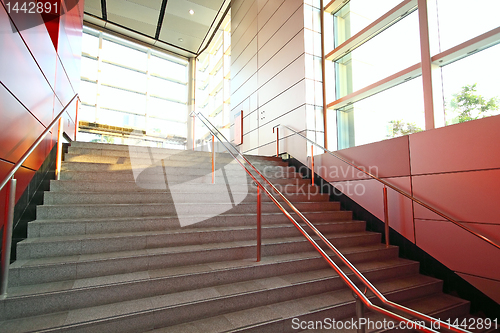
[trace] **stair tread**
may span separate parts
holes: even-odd
[[[81,222],[92,222],[101,223],[107,221],[119,221],[138,220],[142,220],[147,217],[101,217],[89,218],[84,218],[60,219],[50,219],[36,220],[29,223],[37,223],[41,224],[52,223],[58,223]],[[233,214],[229,213],[223,215],[226,217],[240,217],[251,216],[253,217],[257,215],[256,213],[241,213]],[[260,214],[267,216],[284,216],[281,212],[263,212]],[[159,215],[157,216],[149,216],[152,218],[161,218],[170,219],[173,217],[169,215]],[[308,212],[304,215],[316,214],[317,215],[327,214],[323,211],[316,212],[312,212]],[[214,217],[210,214],[205,215],[201,214],[192,216],[201,217],[205,216],[208,217]],[[345,211],[332,211],[338,213],[349,213],[351,212]],[[361,222],[360,220],[345,220],[350,221]],[[292,212],[290,214],[296,217],[296,213]],[[189,217],[189,215],[185,215],[184,217]]]
[[[255,230],[256,226],[245,226],[235,225],[237,226],[215,227],[196,227],[198,228],[180,227],[177,229],[168,229],[161,231],[157,230],[151,231],[139,231],[114,233],[92,234],[70,235],[66,236],[40,237],[28,238],[20,242],[20,244],[25,244],[42,243],[58,241],[82,240],[93,239],[100,239],[126,237],[135,237],[154,236],[170,234],[184,234],[193,233],[214,232],[238,230]],[[296,227],[291,223],[286,224],[278,224],[262,225],[263,230],[264,229],[295,228]],[[328,222],[317,222],[313,224],[318,227],[332,225],[351,223],[353,221],[330,221]],[[354,234],[353,232],[343,232],[339,235],[350,235]],[[367,234],[369,232],[363,231],[355,234]],[[305,227],[306,223],[301,223],[301,226]]]
[[[173,294],[157,296],[79,309],[66,311],[67,315],[63,325],[73,325],[98,320],[110,320],[122,316],[135,316],[139,314],[145,314],[163,309],[188,306],[206,300],[223,300],[248,294],[253,294],[290,287],[294,285],[282,278],[267,278],[252,281],[248,283],[241,283],[204,288],[191,291],[186,291]],[[273,313],[280,312],[280,316],[272,319],[280,319],[286,316],[290,316],[290,309],[295,308],[301,315],[325,307],[338,305],[347,302],[354,302],[351,291],[344,288],[340,290],[331,291],[312,296],[305,297],[288,301],[268,304],[268,308],[272,304]],[[376,284],[380,291],[390,294],[402,290],[438,283],[436,279],[420,275],[416,275],[400,279],[394,279]],[[7,328],[11,325],[30,322],[26,318],[3,321],[2,326]],[[59,321],[61,313],[40,316],[49,322],[53,319],[55,323]],[[247,318],[248,322],[253,319]]]
[[[67,264],[72,263],[77,264],[85,262],[93,262],[101,260],[119,259],[128,258],[143,257],[166,254],[181,253],[185,251],[202,251],[220,248],[243,247],[251,247],[255,246],[255,240],[251,241],[242,241],[222,243],[215,243],[203,245],[190,245],[173,248],[156,248],[128,251],[108,252],[93,254],[87,254],[36,259],[18,260],[10,265],[11,268],[21,268],[41,266]],[[375,250],[386,249],[386,245],[378,244],[368,244],[361,246],[354,246],[342,248],[344,255]],[[262,241],[262,245],[271,244],[278,244],[297,241],[299,239],[306,241],[304,237],[286,237],[288,238],[271,239]],[[223,243],[226,247],[220,247]],[[332,255],[331,251],[325,251]],[[396,248],[392,246],[389,248]]]
[[[321,259],[321,256],[315,252],[304,252],[299,255],[295,254],[294,255],[286,254],[282,255],[268,256],[257,262],[253,259],[216,262],[143,271],[90,278],[84,278],[72,280],[31,285],[14,287],[10,288],[7,299],[36,295],[44,295],[50,293],[57,293],[89,288],[103,287],[111,285],[133,283],[140,281],[147,281],[155,279],[162,279],[197,274],[216,273],[222,271],[234,269],[242,269],[272,265],[277,263],[290,262],[295,262],[299,263],[305,260],[316,259]],[[358,269],[362,273],[390,267],[401,267],[417,265],[419,263],[409,260],[400,258],[388,259],[390,260],[362,262],[356,265]],[[337,274],[332,268],[317,269],[315,275],[328,274],[332,276],[337,276]],[[349,270],[345,267],[340,267],[344,272],[349,273]],[[300,271],[297,276],[304,273]]]

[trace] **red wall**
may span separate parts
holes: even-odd
[[[342,150],[337,153],[358,165],[366,167],[385,180],[436,208],[481,234],[500,244],[500,204],[500,155],[497,150],[500,145],[500,115],[427,131],[389,140]],[[388,193],[390,226],[500,304],[500,251],[494,247],[390,189]],[[367,179],[333,157],[323,154],[315,158],[315,169],[334,186],[347,193],[354,200],[383,221],[383,186],[375,180]]]
[[[4,179],[13,166],[53,119],[71,99],[78,90],[79,85],[82,29],[83,25],[83,1],[61,16],[58,29],[57,48],[54,43],[40,14],[8,13],[3,1],[0,5],[0,159],[0,180]],[[55,143],[53,134],[49,134],[17,173],[18,185],[16,197],[19,198]],[[64,130],[69,137],[74,137],[76,105],[72,105],[64,115]],[[4,218],[5,188],[0,194],[0,219]]]

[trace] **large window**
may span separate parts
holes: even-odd
[[[406,1],[394,0],[379,2],[368,0],[330,2],[325,19],[330,28],[329,45],[332,49],[326,51],[328,61],[326,66],[329,112],[327,117],[335,119],[336,128],[330,128],[329,137],[336,137],[338,150],[417,132],[428,129],[500,114],[500,63],[500,22],[497,14],[500,10],[500,2],[495,0],[479,0],[473,3],[463,0],[427,0],[427,8],[417,8],[417,1]],[[422,57],[429,57],[421,52],[421,45],[430,46],[430,66],[423,67]],[[419,10],[427,10],[427,19],[419,19]],[[426,76],[432,79],[424,82],[422,78],[424,71]],[[433,102],[424,105],[424,97]],[[428,29],[429,39],[423,33]],[[434,123],[428,122],[434,115]]]
[[[81,88],[80,95],[82,102],[79,119],[87,122],[133,129],[145,134],[152,143],[156,139],[162,139],[175,137],[178,144],[185,141],[187,130],[187,61],[183,59],[142,46],[84,26],[82,54]]]
[[[229,11],[215,34],[213,39],[204,52],[199,55],[197,64],[196,81],[196,109],[203,114],[229,139],[230,117],[230,90],[229,90],[231,54],[231,15]],[[203,145],[207,140],[211,139],[211,133],[199,122],[195,122],[195,140],[197,145]]]

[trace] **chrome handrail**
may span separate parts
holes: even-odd
[[[5,179],[0,184],[0,191],[2,190],[22,165],[38,146],[56,123],[61,117],[66,110],[75,99],[78,98],[78,94],[75,95],[70,101],[54,119],[46,128],[38,138],[14,166]]]
[[[435,327],[436,322],[441,327],[453,332],[471,333],[468,331],[454,326],[448,323],[390,301],[371,284],[349,261],[295,206],[237,149],[233,146],[230,143],[218,129],[202,114],[193,112],[190,115],[194,114],[221,143],[231,155],[250,176],[258,187],[262,189],[283,213],[315,248],[320,254],[337,273],[357,297],[366,307],[388,317],[396,320],[414,325],[415,329],[424,332],[436,332],[438,331],[421,326],[417,323],[400,315],[378,306],[372,303],[367,297],[337,265],[331,258],[288,212],[284,208],[278,200],[255,177],[231,151],[216,133],[210,128],[206,122],[208,122],[215,130],[237,153],[273,190],[311,229],[341,260],[363,283],[382,303],[391,308],[423,320]]]
[[[305,136],[286,125],[279,125],[284,127],[307,140],[321,149],[338,159],[346,163],[367,175],[373,179],[378,181],[402,195],[428,209],[434,213],[453,223],[458,226],[479,238],[487,242],[500,250],[500,245],[491,240],[485,236],[480,234],[476,232],[445,214],[400,189],[393,185],[383,180],[361,168],[352,163],[340,156],[332,152],[324,147],[309,139]]]
[[[2,245],[2,254],[0,268],[0,297],[4,298],[7,293],[9,267],[10,261],[12,234],[14,213],[15,199],[17,180],[14,178],[15,174],[28,158],[35,150],[58,121],[60,121],[62,116],[67,109],[76,98],[79,98],[77,93],[46,128],[38,138],[23,155],[13,167],[4,180],[0,184],[0,192],[8,184],[10,184],[6,200],[6,219],[4,222]],[[61,139],[62,133],[62,123],[60,122],[57,144],[56,173],[56,177],[58,177],[62,150],[62,143]]]

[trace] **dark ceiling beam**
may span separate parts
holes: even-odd
[[[159,38],[163,22],[166,10],[168,0],[162,0],[162,5],[161,5],[159,17],[155,37],[156,40],[159,40]]]
[[[210,38],[203,49],[202,48],[201,52],[199,48],[197,55],[198,56],[204,52],[208,47],[212,41],[221,25],[229,11],[231,7],[231,3],[229,3],[217,26],[213,32]],[[215,21],[218,15],[218,13],[216,17],[214,20],[215,23]],[[221,8],[219,11],[220,14],[220,10],[223,8],[221,6]],[[200,47],[201,49],[201,44]]]
[[[209,42],[206,45],[200,53],[201,46],[202,48],[203,42],[199,46],[197,54],[199,55],[207,48],[215,34],[220,26],[226,15],[228,11],[228,9],[225,12],[218,24],[211,37]],[[210,27],[207,31],[205,38],[202,40],[205,41],[208,37],[210,31],[215,23],[217,18],[221,12],[227,0],[224,0],[221,5],[216,16],[215,16],[213,21]],[[229,0],[229,4],[227,8],[230,8],[231,7],[231,3]]]
[[[106,21],[107,21],[107,5],[106,0],[101,0],[102,19]]]

